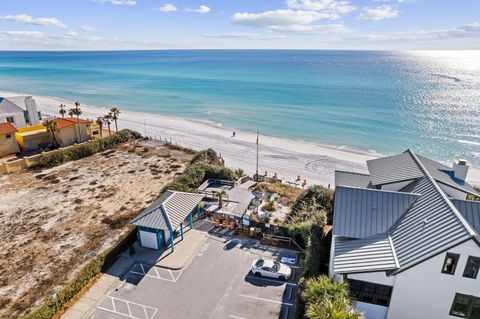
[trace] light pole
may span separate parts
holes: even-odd
[[[56,312],[60,311],[59,310],[57,295],[56,291],[52,291],[51,293],[51,297],[55,300],[56,308]]]

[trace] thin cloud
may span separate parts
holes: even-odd
[[[200,5],[200,7],[199,8],[194,10],[194,12],[200,13],[203,14],[210,12],[211,10],[208,6],[204,5]]]
[[[162,6],[158,7],[158,10],[164,12],[174,12],[178,11],[178,9],[175,5],[168,3],[169,4],[165,4]]]
[[[12,37],[24,37],[37,39],[45,37],[43,36],[45,35],[41,32],[37,31],[1,31],[1,33]]]
[[[356,10],[356,7],[349,2],[351,1],[343,1],[321,0],[287,0],[286,3],[287,7],[293,9],[312,11],[322,11],[334,13],[342,15]]]
[[[273,34],[266,34],[250,32],[230,32],[226,33],[209,33],[202,35],[209,38],[226,39],[240,39],[261,40],[283,39],[287,37],[285,35]]]
[[[80,30],[81,30],[85,32],[94,32],[97,30],[94,27],[86,25],[82,26],[81,26]]]
[[[136,5],[137,1],[135,0],[91,0],[91,2],[93,2],[103,4],[110,4],[116,6],[122,5],[131,6]]]
[[[52,17],[33,18],[32,16],[24,14],[17,14],[19,15],[14,15],[0,16],[0,19],[17,23],[22,24],[34,25],[39,26],[51,26],[55,27],[66,28],[67,26],[60,20],[56,18]]]
[[[384,6],[376,7],[364,7],[361,13],[358,17],[359,19],[364,20],[370,20],[377,21],[398,17],[399,13],[400,12],[392,7],[393,6],[387,5],[382,5]]]

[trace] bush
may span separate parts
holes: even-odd
[[[91,279],[98,275],[100,272],[104,271],[114,263],[118,257],[119,253],[132,243],[136,238],[136,228],[134,228],[119,238],[115,245],[110,249],[98,255],[96,261],[92,259],[84,266],[80,270],[71,281],[66,284],[61,290],[57,292],[57,302],[51,297],[44,301],[40,307],[27,314],[23,319],[50,319],[54,317],[57,312],[57,304],[61,308],[74,297],[86,286],[87,286]]]
[[[162,189],[162,193],[167,190],[171,190],[187,192],[197,192],[197,188],[207,179],[220,179],[232,181],[236,181],[236,174],[230,169],[224,167],[219,158],[213,150],[209,149],[208,150],[199,152],[192,160],[190,166],[173,182],[168,184]]]
[[[351,306],[351,302],[348,285],[344,282],[339,282],[332,278],[325,276],[319,276],[321,277],[312,278],[302,282],[302,291],[300,296],[305,305],[305,317],[311,319],[359,319],[363,317],[361,313],[354,311]]]
[[[81,144],[75,145],[71,147],[57,149],[57,150],[42,154],[36,166],[47,168],[57,166],[69,161],[76,160],[92,155],[121,143],[123,143],[133,139],[138,139],[142,136],[137,132],[125,129],[113,135],[99,140],[91,141]]]

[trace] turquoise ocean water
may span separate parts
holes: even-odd
[[[60,52],[0,52],[0,90],[59,97],[99,106],[117,106],[123,109],[172,115],[216,122],[226,127],[254,131],[258,129],[265,134],[353,149],[389,154],[410,148],[439,160],[466,159],[476,167],[480,167],[480,51],[399,52],[263,50],[241,50],[223,51],[186,50],[180,51]]]

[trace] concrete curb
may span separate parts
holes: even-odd
[[[156,263],[155,266],[161,268],[173,270],[180,270],[185,268],[190,265],[190,264],[200,249],[205,243],[207,241],[207,237],[203,234],[202,233],[202,238],[197,244],[193,250],[193,253],[182,263],[178,265],[167,262],[162,262],[163,260]]]

